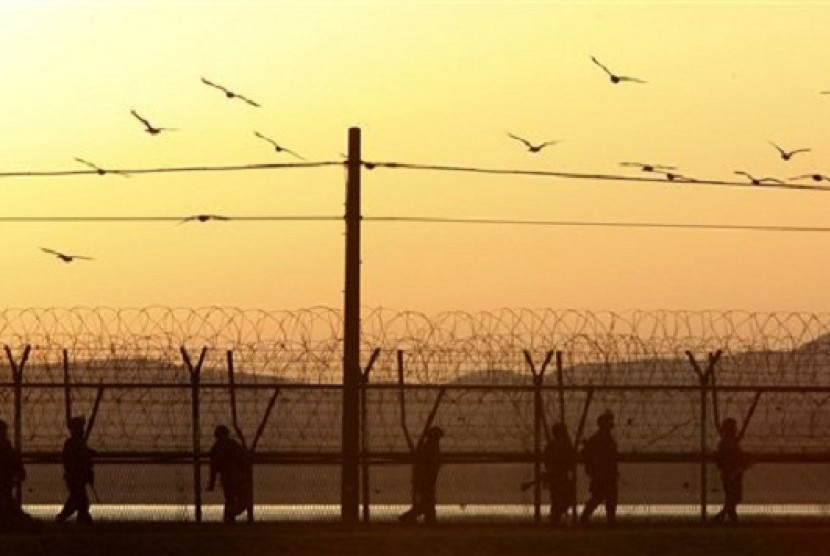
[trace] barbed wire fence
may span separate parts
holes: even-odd
[[[655,506],[698,506],[705,519],[712,483],[711,451],[717,439],[716,416],[740,417],[746,429],[745,447],[756,455],[756,477],[767,464],[802,466],[829,461],[826,402],[830,397],[826,363],[830,316],[793,313],[532,311],[450,312],[433,315],[376,309],[365,313],[360,322],[360,434],[361,498],[364,520],[381,518],[408,499],[409,437],[433,421],[447,430],[440,500],[457,506],[457,515],[475,515],[474,505],[505,509],[501,516],[541,517],[540,456],[548,425],[562,419],[578,441],[589,435],[599,412],[610,408],[618,415],[617,435],[625,467],[622,496],[639,512]],[[342,381],[356,343],[347,341],[349,322],[340,311],[323,307],[279,312],[215,308],[197,309],[6,309],[0,313],[0,342],[6,346],[0,377],[0,412],[11,415],[16,443],[29,463],[53,470],[67,417],[76,412],[89,414],[98,463],[108,470],[104,482],[114,504],[153,505],[152,513],[171,501],[190,508],[175,515],[176,519],[203,519],[202,472],[213,426],[228,422],[254,453],[257,511],[270,504],[287,508],[279,517],[335,515],[328,510],[338,503],[339,473],[354,454],[341,436],[347,387]],[[0,172],[7,180],[88,175],[104,181],[108,176],[319,169],[339,166],[359,176],[359,171],[432,171],[678,187],[733,187],[830,191],[823,174],[801,176],[812,183],[763,183],[692,178],[663,172],[632,175],[591,172],[564,172],[362,160],[358,128],[349,129],[349,157],[344,161]],[[825,227],[664,222],[597,222],[454,217],[360,215],[359,206],[350,213],[347,197],[346,227],[361,222],[533,226],[592,226],[772,232],[829,232]],[[206,222],[213,219],[268,222],[341,220],[341,215],[52,215],[0,216],[0,223],[39,222],[137,223]],[[797,477],[819,477],[806,487],[763,478],[765,512],[777,504],[825,503],[814,484],[822,479],[814,466]],[[39,503],[55,502],[55,472],[50,480],[35,481],[25,497]],[[521,492],[516,485],[530,477],[537,481],[532,492]],[[708,356],[714,372],[700,372]]]
[[[376,309],[364,313],[362,357],[364,368],[362,438],[364,518],[380,516],[407,501],[409,453],[405,428],[417,435],[431,414],[447,433],[444,444],[447,463],[440,484],[439,502],[456,505],[458,514],[475,508],[517,506],[525,518],[541,515],[542,492],[520,493],[518,482],[537,476],[546,427],[563,418],[573,436],[588,437],[598,414],[609,408],[618,416],[616,434],[624,464],[622,501],[646,511],[668,504],[705,508],[714,486],[710,453],[717,441],[713,401],[717,399],[720,414],[746,422],[745,449],[752,453],[758,467],[830,463],[830,372],[830,314],[724,312],[613,312],[507,310],[426,314]],[[341,457],[342,314],[326,307],[276,312],[224,308],[182,309],[140,308],[7,309],[0,312],[0,342],[9,348],[0,369],[0,411],[9,416],[27,462],[52,470],[53,484],[67,414],[95,415],[91,443],[99,451],[97,462],[109,469],[105,490],[111,503],[151,504],[173,498],[192,509],[180,517],[201,517],[201,490],[186,470],[201,470],[215,424],[231,424],[248,443],[260,433],[255,453],[257,504],[283,505],[308,518],[337,503],[337,467]],[[816,502],[768,485],[759,500],[769,506]],[[722,351],[715,367],[716,381],[699,382],[687,352],[703,365],[708,353]],[[175,494],[144,491],[160,466],[176,477]],[[46,493],[26,495],[42,503]],[[674,477],[668,486],[660,477]]]

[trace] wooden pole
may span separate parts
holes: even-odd
[[[359,505],[360,401],[360,299],[361,287],[360,283],[361,183],[361,129],[354,127],[348,130],[348,149],[345,220],[344,338],[342,417],[341,520],[344,524],[356,524],[359,519]]]

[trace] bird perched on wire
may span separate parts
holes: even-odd
[[[223,216],[214,214],[201,214],[197,215],[189,216],[180,221],[179,224],[193,221],[206,222],[210,220],[225,221],[230,220],[230,217]]]
[[[546,147],[552,145],[562,142],[557,140],[548,141],[535,145],[525,139],[515,135],[511,133],[507,133],[508,136],[522,143],[526,146],[528,151],[532,153],[537,153]]]
[[[94,260],[93,258],[85,256],[75,255],[68,255],[57,251],[52,249],[46,248],[41,247],[40,249],[45,253],[53,255],[65,263],[69,263],[76,259],[81,260]]]
[[[80,158],[76,157],[75,158],[76,161],[85,165],[95,170],[98,175],[115,174],[128,178],[130,177],[127,173],[119,171],[106,170],[90,162]]]
[[[807,174],[796,176],[790,179],[796,180],[799,179],[811,179],[817,182],[826,181],[830,181],[830,177],[826,176],[822,174],[814,173],[816,174]]]
[[[811,149],[807,148],[803,148],[790,151],[786,151],[774,142],[769,141],[770,145],[772,145],[779,153],[781,158],[785,161],[789,161],[791,157],[795,154],[805,152],[810,152]]]
[[[742,171],[735,171],[734,174],[745,176],[753,185],[774,184],[784,184],[784,182],[778,179],[770,177],[757,178],[746,172]]]
[[[695,182],[696,180],[692,178],[683,175],[675,172],[656,170],[654,170],[654,173],[662,174],[669,181],[691,182]]]
[[[151,135],[156,135],[163,131],[173,131],[178,129],[176,128],[154,127],[149,121],[139,115],[136,111],[133,109],[129,112],[145,126],[145,132]]]
[[[237,98],[243,101],[252,106],[257,107],[262,106],[249,98],[239,94],[232,91],[223,86],[210,81],[204,78],[201,78],[201,81],[205,84],[209,86],[220,90],[224,92],[226,97],[230,99]]]
[[[617,84],[621,82],[645,83],[647,82],[643,80],[638,78],[633,77],[616,75],[608,69],[605,65],[600,62],[593,56],[591,56],[591,61],[605,71],[609,76],[610,80],[613,84]]]
[[[254,135],[259,138],[271,144],[274,148],[277,153],[284,152],[292,155],[301,160],[305,160],[306,159],[295,152],[280,145],[273,140],[265,136],[257,131],[254,131]]]
[[[644,172],[654,172],[660,170],[676,170],[677,168],[673,166],[662,165],[646,163],[632,162],[622,162],[619,166],[628,167],[636,167],[640,168]]]

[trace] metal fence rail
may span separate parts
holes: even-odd
[[[407,502],[409,442],[430,421],[446,429],[441,492],[461,506],[476,502],[533,507],[533,518],[541,519],[544,503],[541,487],[519,495],[518,482],[540,478],[542,451],[550,424],[562,420],[578,442],[592,433],[596,417],[607,408],[615,412],[622,465],[630,479],[622,494],[637,503],[697,505],[704,519],[717,485],[711,454],[718,440],[717,423],[726,416],[735,417],[745,434],[743,448],[752,454],[764,504],[823,504],[824,464],[830,461],[830,318],[821,315],[728,313],[606,313],[503,311],[476,314],[448,313],[434,317],[377,310],[365,320],[359,400],[361,499],[364,519],[371,519],[373,507]],[[97,464],[111,470],[109,499],[129,504],[165,499],[166,493],[144,493],[130,482],[143,473],[150,485],[168,469],[176,468],[178,501],[192,506],[194,519],[202,519],[202,472],[214,425],[226,423],[253,453],[258,500],[268,503],[336,504],[342,462],[342,323],[337,312],[326,309],[274,313],[228,309],[182,310],[142,309],[0,310],[0,342],[6,345],[0,370],[0,416],[10,422],[15,444],[38,472],[54,475],[67,418],[75,413],[88,415]],[[21,496],[37,503],[60,499],[60,482],[45,478]],[[790,479],[807,481],[809,487],[780,483],[770,466],[786,469]]]

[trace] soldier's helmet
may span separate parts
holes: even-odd
[[[81,416],[77,416],[70,418],[68,422],[67,427],[70,431],[78,431],[83,432],[86,425],[85,417]]]
[[[614,414],[609,410],[607,410],[598,416],[597,420],[597,424],[600,429],[609,429],[613,428],[614,424]]]
[[[737,421],[733,418],[727,418],[722,421],[721,428],[722,436],[733,437],[737,435]]]
[[[433,426],[428,430],[427,435],[428,438],[438,440],[444,436],[444,432],[442,428],[437,426]]]
[[[229,436],[229,430],[227,426],[223,425],[217,425],[214,430],[214,437],[217,439],[227,439]]]

